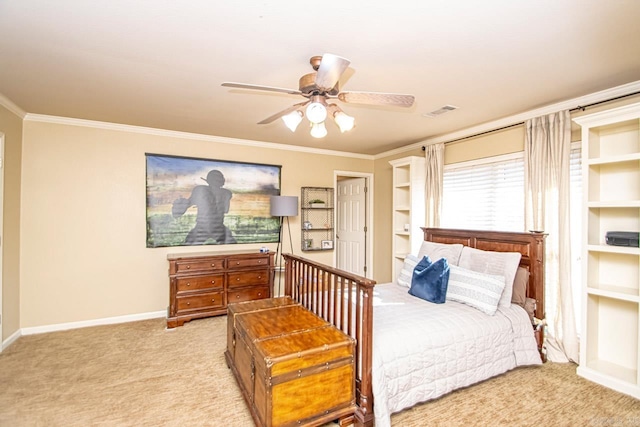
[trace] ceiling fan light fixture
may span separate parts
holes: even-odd
[[[282,117],[282,119],[286,126],[293,132],[297,129],[298,125],[302,122],[303,114],[300,110],[296,110]]]
[[[311,129],[310,133],[312,137],[317,138],[322,138],[326,136],[327,135],[327,131],[324,122],[319,122],[321,123],[312,123]]]
[[[309,121],[314,124],[318,124],[324,122],[327,116],[327,111],[325,106],[321,102],[314,101],[308,105],[306,111],[306,115]]]
[[[334,113],[334,119],[339,128],[342,133],[349,131],[354,127],[355,123],[355,119],[352,117],[341,111],[337,111],[339,112]]]

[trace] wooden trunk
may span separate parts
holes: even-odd
[[[336,419],[352,418],[355,408],[354,340],[343,332],[288,298],[257,301],[250,304],[233,304],[229,306],[228,322],[232,328],[229,337],[226,359],[240,387],[251,412],[256,425],[265,427],[286,426],[317,426]]]

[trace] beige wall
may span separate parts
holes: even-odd
[[[146,234],[145,211],[145,152],[282,165],[282,195],[300,195],[301,186],[333,186],[334,170],[362,172],[373,172],[373,160],[218,143],[211,140],[198,140],[25,120],[23,153],[22,210],[21,328],[32,327],[165,310],[168,304],[167,254],[200,250],[258,249],[261,245],[236,245],[147,249],[145,245]],[[300,217],[290,219],[294,248],[300,254]],[[333,262],[333,252],[305,253],[307,257],[329,264]]]
[[[22,119],[0,105],[0,133],[4,134],[5,141],[4,162],[4,186],[3,219],[4,225],[2,233],[2,339],[5,340],[18,331],[20,326],[20,210],[21,178],[22,134],[23,128]]]
[[[165,248],[149,249],[145,248],[144,153],[148,152],[282,165],[282,195],[299,195],[301,186],[333,186],[333,170],[374,173],[374,280],[383,283],[391,279],[391,193],[392,178],[389,160],[423,153],[419,147],[373,161],[354,158],[219,143],[213,138],[201,140],[33,121],[25,121],[23,146],[21,120],[0,107],[0,131],[6,134],[4,277],[3,309],[4,313],[3,332],[5,338],[20,327],[40,326],[165,310],[168,302],[166,253],[196,251],[203,248]],[[448,144],[445,153],[445,164],[522,151],[524,132],[521,126]],[[294,249],[300,253],[299,218],[291,218]],[[304,254],[323,263],[332,264],[333,252]],[[595,108],[603,109],[638,101],[637,97]],[[206,250],[238,249],[237,246],[210,247]],[[255,249],[261,245],[242,245],[242,248]],[[21,164],[23,169],[22,190],[20,184]]]

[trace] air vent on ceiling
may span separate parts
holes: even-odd
[[[436,110],[432,111],[428,113],[424,113],[423,116],[433,118],[457,109],[458,109],[458,107],[451,105],[446,105]]]

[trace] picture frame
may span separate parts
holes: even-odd
[[[333,240],[322,240],[321,243],[321,249],[333,249]]]
[[[304,250],[311,250],[313,246],[313,239],[305,239],[303,242],[304,246]]]
[[[264,243],[279,242],[280,218],[270,216],[270,197],[280,195],[281,175],[281,166],[264,164],[146,153],[146,221],[147,229],[146,244],[148,248],[180,246]]]

